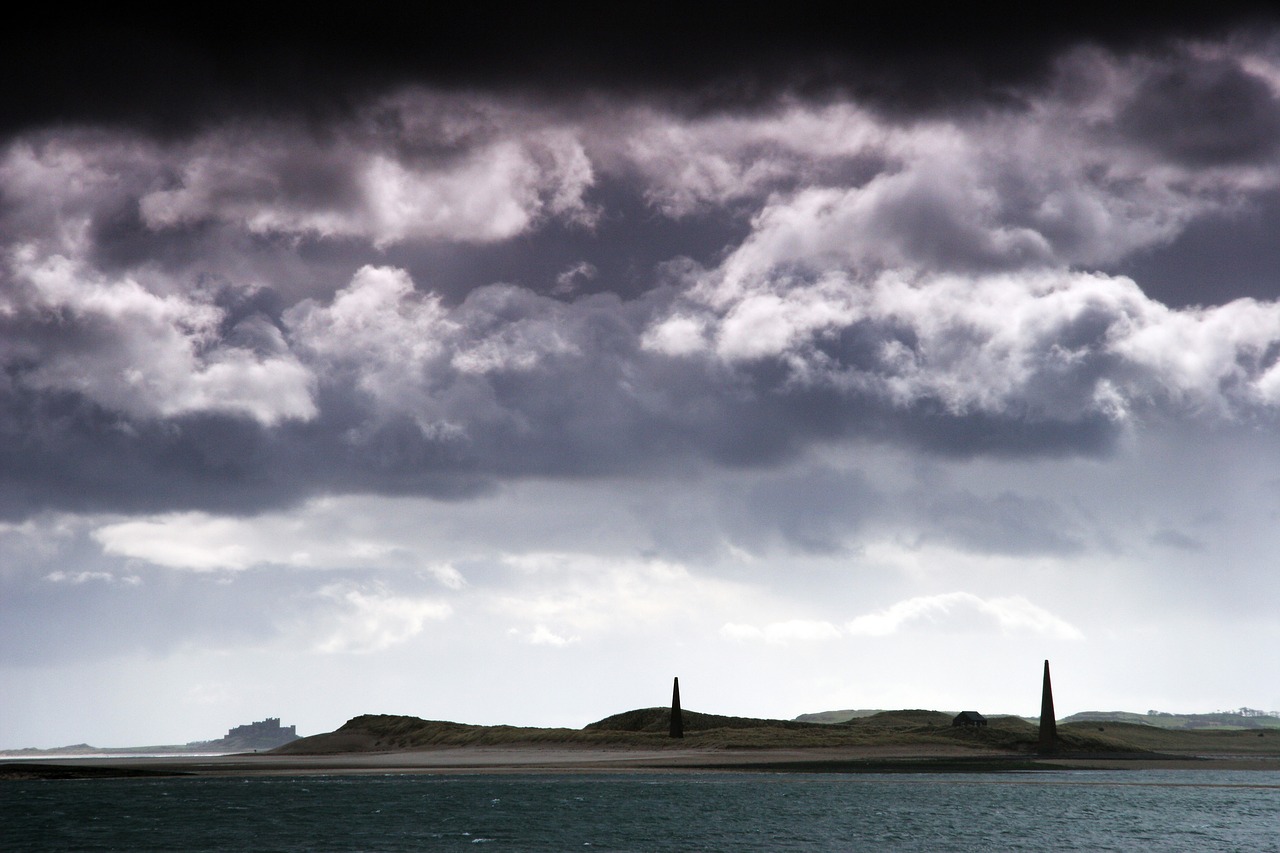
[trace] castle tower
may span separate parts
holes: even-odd
[[[674,677],[673,692],[671,705],[670,728],[669,733],[671,738],[683,738],[683,722],[679,690],[679,682],[678,677]]]
[[[1045,660],[1044,664],[1042,698],[1042,703],[1040,716],[1038,750],[1040,752],[1053,752],[1057,750],[1058,746],[1056,723],[1050,676],[1049,661]]]

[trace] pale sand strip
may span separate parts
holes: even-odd
[[[981,770],[1026,769],[1030,763],[1045,769],[1242,769],[1280,771],[1280,756],[1078,757],[1043,757],[962,748],[877,747],[761,749],[633,748],[532,746],[474,747],[319,755],[283,755],[259,754],[200,757],[185,757],[49,759],[38,763],[48,766],[116,768],[207,776],[534,773],[741,770],[857,772],[871,770],[943,770],[972,768]],[[0,762],[1,777],[6,762]]]

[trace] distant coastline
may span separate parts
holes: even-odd
[[[391,715],[366,715],[352,719],[333,732],[301,738],[272,751],[274,755],[322,755],[440,748],[530,746],[620,747],[653,749],[700,748],[708,750],[759,749],[906,749],[922,755],[960,752],[1029,755],[1041,753],[1037,725],[1015,715],[991,717],[983,727],[957,726],[951,713],[928,710],[881,711],[835,723],[731,717],[683,711],[684,737],[677,740],[667,737],[671,709],[658,707],[619,713],[576,730],[472,725]],[[1280,755],[1280,729],[1167,729],[1140,723],[1090,720],[1060,722],[1058,752],[1065,755],[1201,754]]]
[[[684,738],[667,736],[670,708],[648,708],[617,714],[578,730],[474,725],[390,715],[357,716],[334,731],[301,738],[262,753],[166,755],[158,749],[149,757],[108,752],[81,758],[51,754],[33,763],[29,751],[0,757],[0,778],[85,778],[118,775],[292,775],[314,773],[453,773],[662,771],[883,772],[989,772],[1071,768],[1280,769],[1280,730],[1173,730],[1135,723],[1088,720],[1059,724],[1060,746],[1052,755],[1037,751],[1037,726],[1019,717],[992,717],[983,728],[954,726],[948,713],[925,710],[883,711],[836,723],[727,717],[684,711]]]
[[[1254,709],[1243,707],[1235,710],[1200,713],[1181,713],[1150,710],[1145,713],[1122,711],[1091,711],[1079,712],[1060,719],[1058,723],[1096,723],[1119,722],[1143,724],[1165,729],[1190,730],[1280,729],[1280,712]],[[885,712],[881,709],[849,709],[802,714],[795,718],[798,722],[837,723]],[[1039,717],[1022,716],[1018,718],[1037,725]]]
[[[268,718],[231,728],[222,738],[176,745],[172,744],[122,747],[97,747],[84,743],[47,749],[31,748],[0,750],[0,760],[15,758],[98,757],[102,756],[129,757],[199,756],[232,754],[270,750],[298,739],[295,726],[281,726],[279,718]]]

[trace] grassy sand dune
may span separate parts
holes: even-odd
[[[1271,729],[1263,731],[1252,729],[1230,730],[1176,730],[1135,723],[1080,723],[1059,724],[1058,733],[1065,738],[1086,738],[1093,741],[1114,744],[1135,751],[1182,754],[1233,755],[1280,755],[1280,732]]]
[[[684,738],[669,738],[669,708],[648,708],[620,713],[579,729],[481,726],[395,715],[367,715],[354,718],[335,731],[300,739],[266,753],[199,757],[177,757],[56,759],[19,765],[0,761],[0,778],[88,778],[144,772],[209,776],[327,774],[699,771],[838,772],[974,772],[1076,769],[1239,769],[1280,771],[1280,737],[1272,731],[1178,731],[1137,724],[1109,722],[1060,723],[1058,751],[1047,755],[1038,753],[1038,726],[1018,717],[992,717],[984,728],[953,728],[950,714],[927,710],[885,711],[835,724],[731,717],[684,711]]]
[[[959,750],[988,753],[1034,754],[1038,744],[1038,727],[1018,717],[993,717],[985,728],[953,728],[950,714],[926,710],[887,711],[834,724],[732,717],[684,711],[684,739],[668,738],[669,708],[646,708],[617,714],[579,729],[480,726],[391,715],[366,715],[352,719],[334,732],[300,739],[271,752],[276,755],[316,755],[475,746],[494,747],[549,745],[575,747],[724,750],[898,747],[952,754]],[[1120,754],[1153,752],[1280,753],[1280,737],[1260,738],[1253,732],[1179,732],[1138,725],[1078,723],[1058,727],[1061,753]]]

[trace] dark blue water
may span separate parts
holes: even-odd
[[[1133,771],[962,775],[663,774],[283,777],[0,782],[0,850],[7,851],[406,851],[452,849],[655,851],[1280,851],[1280,774],[1257,772]]]

